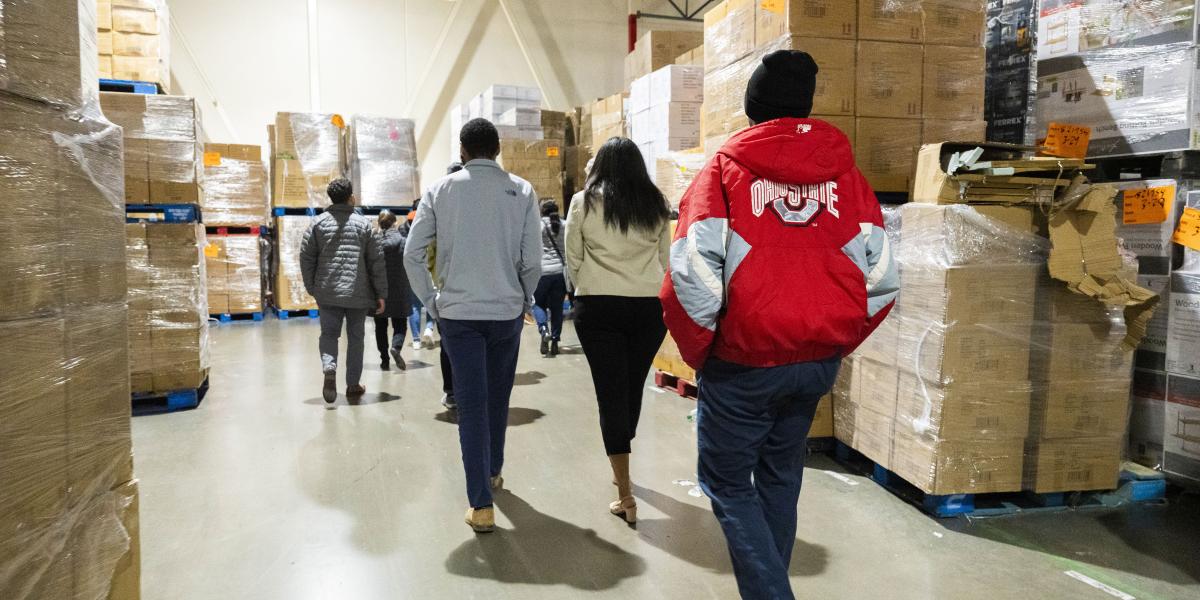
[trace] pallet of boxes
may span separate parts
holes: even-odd
[[[0,598],[88,598],[126,600],[139,598],[138,482],[133,478],[130,420],[121,134],[100,112],[97,94],[95,6],[87,0],[45,0],[37,2],[0,2],[0,142],[0,202],[5,208],[0,230],[8,248],[0,260],[0,466],[0,565]]]
[[[1128,418],[1133,348],[1140,340],[1158,297],[1136,285],[1136,265],[1118,254],[1113,185],[1086,183],[1083,160],[1032,158],[1020,146],[933,144],[921,149],[912,203],[891,211],[888,228],[901,273],[901,294],[891,315],[857,352],[846,360],[834,404],[836,436],[878,465],[926,494],[926,509],[941,516],[971,512],[975,495],[1026,490],[1039,494],[1116,489]]]
[[[300,265],[300,250],[304,235],[316,213],[329,205],[326,189],[330,181],[346,174],[345,120],[341,115],[329,113],[290,113],[280,112],[269,129],[271,144],[271,202],[274,219],[274,241],[271,284],[272,307],[281,318],[298,311],[312,316],[317,309],[316,302],[305,290]]]
[[[1137,353],[1129,449],[1131,458],[1176,478],[1200,480],[1200,338],[1200,246],[1193,223],[1200,219],[1200,169],[1193,152],[1200,149],[1200,119],[1192,108],[1200,98],[1194,82],[1197,65],[1197,8],[1194,2],[1147,3],[1077,2],[1056,5],[1041,2],[1036,43],[1036,137],[1049,138],[1052,130],[1068,126],[1089,132],[1088,155],[1119,188],[1119,234],[1127,250],[1138,257],[1140,283],[1162,295],[1164,300]]]
[[[129,289],[130,372],[134,394],[155,396],[183,390],[198,390],[206,382],[209,365],[207,287],[204,253],[207,242],[199,208],[204,202],[200,113],[193,97],[102,92],[99,101],[105,116],[123,128],[125,201],[129,223],[126,227]]]
[[[96,0],[98,37],[99,77],[107,79],[154,83],[166,93],[170,93],[170,58],[169,33],[170,25],[168,8],[164,0]]]
[[[746,83],[763,56],[779,49],[801,50],[811,54],[819,67],[812,117],[832,123],[850,138],[861,171],[877,192],[909,193],[915,157],[921,143],[950,140],[983,140],[986,126],[982,120],[985,72],[983,42],[985,7],[979,0],[752,0],[726,0],[705,14],[704,37],[705,84],[703,120],[704,151],[711,157],[730,136],[750,124],[742,108]]]
[[[208,236],[204,252],[206,263],[208,309],[210,314],[222,320],[243,316],[261,319],[263,307],[262,264],[263,231],[269,223],[269,182],[260,146],[207,143],[203,149],[204,198],[202,208]]]

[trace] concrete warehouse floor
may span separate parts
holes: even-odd
[[[477,537],[461,522],[465,503],[456,429],[438,403],[440,388],[436,351],[419,351],[408,372],[380,372],[368,324],[367,398],[355,407],[340,398],[334,411],[321,402],[316,320],[265,321],[212,327],[212,389],[198,410],[133,419],[136,474],[141,481],[141,532],[144,597],[148,600],[474,598],[587,598],[658,599],[735,598],[737,593],[722,535],[705,499],[689,493],[694,476],[695,435],[687,418],[694,402],[649,390],[633,463],[641,521],[633,531],[605,510],[614,493],[600,440],[594,397],[584,358],[575,350],[550,361],[537,355],[534,329],[527,328],[512,409],[505,492],[497,497],[499,532]],[[1180,495],[1168,506],[1032,515],[986,520],[936,520],[822,455],[811,458],[799,507],[801,518],[792,569],[795,590],[801,598],[878,598],[1105,599],[1111,595],[1066,574],[1071,570],[1139,599],[1200,597],[1200,497]]]

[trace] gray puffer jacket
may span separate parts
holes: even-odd
[[[565,232],[565,223],[559,220],[557,226],[558,232],[554,234],[554,227],[550,217],[542,217],[542,242],[543,248],[541,264],[543,276],[563,273],[565,250],[564,244]]]
[[[306,233],[301,246],[300,265],[306,290],[313,296],[319,305],[361,309],[374,309],[378,299],[388,298],[388,287],[386,265],[381,245],[368,219],[354,212],[354,207],[344,204],[332,206],[315,219]]]

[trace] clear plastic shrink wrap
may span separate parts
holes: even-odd
[[[231,226],[263,226],[268,223],[269,209],[269,182],[267,172],[263,163],[261,146],[251,145],[218,144],[204,144],[203,164],[205,193],[202,206],[205,225],[210,227]]]
[[[361,205],[398,207],[407,206],[420,197],[419,172],[415,138],[415,125],[412,120],[354,115],[350,127],[350,151],[354,188]]]
[[[262,312],[261,260],[263,240],[256,234],[231,234],[227,235],[208,235],[204,253],[206,265],[208,309],[209,314],[242,314]]]
[[[203,204],[202,137],[200,115],[195,100],[191,97],[101,92],[100,103],[106,117],[123,128],[125,144],[125,200],[127,204]]]
[[[683,195],[700,170],[704,167],[707,161],[703,153],[698,151],[672,152],[658,157],[656,182],[673,210],[678,210],[680,201]]]
[[[275,220],[275,232],[277,239],[275,261],[275,278],[274,295],[275,307],[284,310],[310,310],[317,309],[316,301],[306,292],[300,267],[300,250],[305,232],[313,219],[307,216],[277,216]]]
[[[7,249],[0,257],[0,429],[0,597],[20,600],[74,598],[129,600],[138,598],[136,484],[132,472],[125,293],[125,269],[120,130],[104,119],[95,101],[95,65],[80,65],[95,54],[94,3],[84,0],[1,0],[0,5],[0,159],[0,205],[6,210],[0,228]],[[48,31],[42,19],[64,24]]]
[[[329,182],[345,175],[345,155],[344,130],[346,123],[341,115],[329,113],[277,113],[275,125],[275,191],[274,206],[296,208],[325,207],[329,205],[326,189]]]

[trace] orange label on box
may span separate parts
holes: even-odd
[[[1177,228],[1172,237],[1172,241],[1197,251],[1200,251],[1200,209],[1192,208],[1185,208]]]
[[[334,114],[331,119],[332,124],[340,129],[345,128],[345,122],[343,117],[339,114]]]
[[[1169,208],[1173,203],[1175,189],[1170,186],[1165,186],[1136,190],[1126,190],[1123,194],[1123,223],[1128,225],[1161,223],[1167,221]]]
[[[760,4],[761,8],[767,11],[773,12],[781,14],[785,12],[786,0],[761,0]]]
[[[546,151],[546,157],[558,157],[560,153],[559,147],[555,146],[549,146]]]
[[[204,255],[209,258],[218,258],[220,254],[220,248],[218,245],[209,243],[205,246],[204,251]]]
[[[220,166],[221,162],[221,154],[218,152],[205,152],[203,155],[203,165],[206,167],[211,167]]]
[[[1067,158],[1085,158],[1090,140],[1091,130],[1085,126],[1055,123],[1050,123],[1044,144],[1045,148],[1044,153],[1048,155]]]

